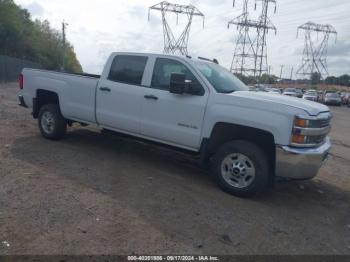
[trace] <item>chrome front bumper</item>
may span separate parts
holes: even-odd
[[[327,136],[325,143],[320,146],[316,148],[298,148],[287,146],[276,146],[276,177],[280,177],[292,179],[310,179],[316,176],[319,169],[327,158],[331,147],[331,143],[329,138]]]

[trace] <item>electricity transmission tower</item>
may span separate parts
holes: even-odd
[[[153,6],[149,7],[148,20],[149,18],[151,10],[156,10],[161,11],[162,17],[163,30],[164,44],[164,53],[173,54],[188,55],[187,44],[188,46],[189,35],[192,22],[193,16],[201,16],[203,19],[203,28],[204,26],[204,14],[198,10],[195,6],[191,5],[186,5],[172,4],[166,1],[163,1]],[[178,38],[175,37],[171,28],[167,20],[167,13],[175,13],[177,17],[177,23],[178,21],[178,15],[183,14],[187,16],[187,24]]]
[[[337,33],[334,27],[328,24],[318,24],[311,22],[307,22],[297,28],[297,36],[298,38],[299,31],[303,30],[305,35],[303,55],[302,58],[302,64],[295,74],[299,75],[308,76],[311,78],[311,75],[316,72],[320,74],[321,79],[328,75],[327,60],[327,54],[329,38],[331,35],[335,35],[335,42],[337,39]],[[319,39],[319,34],[322,34],[321,39]]]
[[[248,4],[248,0],[243,0],[243,13],[239,16],[228,22],[228,28],[231,25],[237,25],[238,37],[231,66],[231,72],[244,75],[261,76],[262,73],[268,73],[266,36],[269,30],[278,31],[272,23],[268,16],[268,12],[269,4],[271,3],[275,5],[275,13],[276,11],[276,0],[255,0],[255,10],[258,2],[262,2],[262,10],[258,20],[253,20],[249,18]],[[233,7],[235,4],[235,0],[233,2]]]
[[[267,46],[266,37],[268,33],[269,30],[273,30],[276,34],[277,33],[277,29],[276,28],[273,24],[268,16],[268,11],[269,5],[270,3],[274,5],[274,13],[276,13],[276,0],[255,0],[257,1],[261,1],[262,3],[262,9],[261,14],[259,18],[259,24],[257,38],[257,59],[258,57],[257,66],[260,77],[263,72],[266,73],[268,72],[267,51]]]

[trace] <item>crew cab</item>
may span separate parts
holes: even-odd
[[[309,179],[315,176],[327,156],[331,146],[329,137],[331,114],[327,106],[310,101],[262,92],[252,92],[230,72],[215,62],[192,58],[159,54],[135,53],[119,53],[111,53],[101,76],[84,74],[80,75],[33,69],[24,69],[20,77],[20,105],[31,108],[33,117],[38,119],[39,130],[44,137],[50,139],[59,139],[65,136],[67,125],[77,122],[86,125],[95,125],[103,129],[125,134],[141,139],[155,142],[196,155],[204,166],[209,166],[220,187],[235,196],[249,197],[268,188],[277,177],[289,179]]]

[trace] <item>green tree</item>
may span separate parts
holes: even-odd
[[[350,76],[346,74],[343,74],[345,75],[340,75],[342,76],[338,77],[338,84],[344,86],[350,86]]]
[[[0,54],[33,61],[41,64],[45,69],[54,70],[60,70],[62,62],[63,48],[63,43],[61,35],[58,31],[51,28],[48,21],[32,21],[29,12],[25,9],[23,9],[14,3],[13,0],[0,0]],[[66,56],[65,61],[66,67],[66,71],[71,72],[83,72],[80,64],[76,57],[73,47],[68,41],[66,44]]]
[[[329,85],[336,85],[338,80],[337,79],[337,78],[333,76],[330,76],[325,79],[325,83]]]
[[[257,83],[255,78],[252,76],[246,76],[242,74],[235,74],[235,76],[241,80],[241,81],[247,85],[253,85]]]
[[[350,86],[350,75],[345,74],[338,77],[332,76],[330,76],[325,79],[325,83],[331,85],[337,85],[346,86]]]
[[[321,81],[321,74],[317,72],[313,72],[311,75],[311,84],[315,85],[320,83]]]
[[[262,74],[260,78],[259,77],[259,82],[262,84],[275,84],[277,81],[277,77],[273,75],[266,74]]]

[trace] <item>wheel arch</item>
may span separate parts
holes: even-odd
[[[201,163],[207,163],[214,154],[218,148],[227,142],[234,140],[245,140],[253,143],[259,146],[267,154],[269,161],[269,165],[274,174],[275,166],[275,140],[274,135],[270,132],[262,129],[256,128],[240,125],[222,122],[219,122],[214,125],[209,138],[205,138],[203,139],[200,151],[201,159]]]
[[[42,106],[46,104],[58,104],[56,105],[60,106],[59,96],[56,92],[43,89],[37,89],[35,98],[33,98],[33,116],[34,118],[38,118],[39,112]]]

